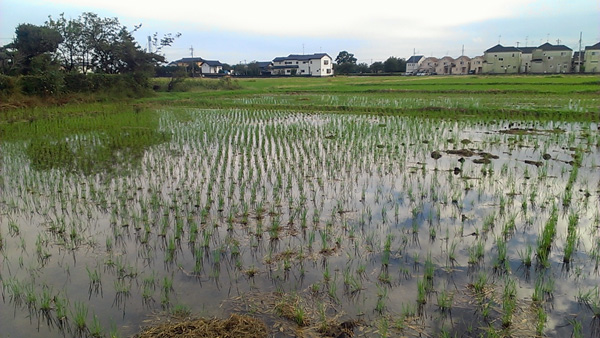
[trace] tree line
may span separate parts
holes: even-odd
[[[375,62],[370,65],[366,63],[357,63],[357,60],[352,53],[345,51],[341,51],[336,58],[334,68],[336,74],[360,74],[369,73],[373,74],[384,73],[391,73],[406,72],[406,60],[403,58],[399,58],[392,56],[382,62],[381,61]]]
[[[121,24],[117,18],[103,18],[91,12],[87,12],[74,19],[66,19],[63,13],[57,18],[49,17],[44,25],[21,24],[16,27],[14,40],[10,43],[0,47],[0,94],[7,94],[19,90],[26,94],[54,94],[58,92],[81,91],[90,91],[118,86],[112,90],[119,90],[122,85],[134,89],[141,90],[149,86],[148,77],[154,75],[155,68],[165,62],[165,58],[160,53],[163,48],[171,45],[181,34],[167,34],[160,37],[155,33],[151,38],[154,52],[145,51],[135,40],[132,34],[142,26],[138,25],[131,30]]]

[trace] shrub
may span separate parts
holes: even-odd
[[[0,74],[0,96],[9,96],[15,94],[16,90],[17,86],[16,88],[15,78],[8,76]]]

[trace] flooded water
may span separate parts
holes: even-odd
[[[567,336],[580,331],[584,336],[597,335],[600,315],[599,271],[600,255],[600,141],[595,123],[423,119],[411,117],[310,114],[276,111],[208,110],[158,111],[159,121],[155,131],[120,130],[133,137],[108,137],[93,130],[45,138],[14,137],[2,142],[0,194],[0,281],[2,285],[1,336],[126,336],[134,334],[163,312],[188,311],[200,316],[223,316],[232,311],[253,314],[266,320],[278,335],[286,336],[331,319],[361,321],[363,336],[437,334],[477,336],[501,331],[514,336]],[[277,310],[286,300],[294,304],[297,315],[304,314],[312,324],[303,328]],[[36,136],[36,121],[23,134]],[[95,151],[108,144],[116,151]],[[139,148],[136,139],[148,139]]]

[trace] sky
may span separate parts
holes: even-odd
[[[430,0],[425,2],[415,1],[374,0],[364,1],[349,0],[336,2],[319,0],[285,1],[265,0],[258,1],[238,0],[205,1],[199,0],[180,0],[171,2],[152,0],[0,0],[0,46],[11,42],[17,25],[24,23],[43,25],[49,16],[56,18],[63,12],[67,18],[76,18],[84,12],[93,12],[102,17],[117,17],[123,26],[131,28],[141,23],[142,27],[134,35],[141,46],[146,47],[147,35],[181,32],[181,37],[163,51],[168,61],[191,56],[203,58],[231,64],[271,60],[276,57],[297,54],[328,53],[334,60],[340,51],[347,51],[355,55],[359,63],[383,61],[389,57],[409,58],[413,54],[438,57],[466,55],[472,57],[483,54],[485,50],[499,43],[505,46],[537,46],[546,42],[563,44],[577,51],[581,32],[583,47],[600,42],[600,0],[468,0],[454,1]]]

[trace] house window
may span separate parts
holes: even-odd
[[[298,60],[297,62],[296,60],[296,64],[299,64]]]
[[[503,61],[503,58],[498,58],[499,61]]]
[[[308,62],[304,61],[303,60],[303,64],[306,64]]]
[[[550,56],[548,56],[548,60],[551,60],[553,58]]]
[[[329,60],[324,60],[324,65],[328,65],[329,64]]]
[[[512,53],[512,57],[515,57],[515,55],[516,54]]]
[[[301,73],[305,73],[305,70],[301,70]]]
[[[290,61],[286,61],[285,64],[288,65],[292,64],[292,62]]]
[[[331,69],[327,69],[327,74],[331,74]]]

